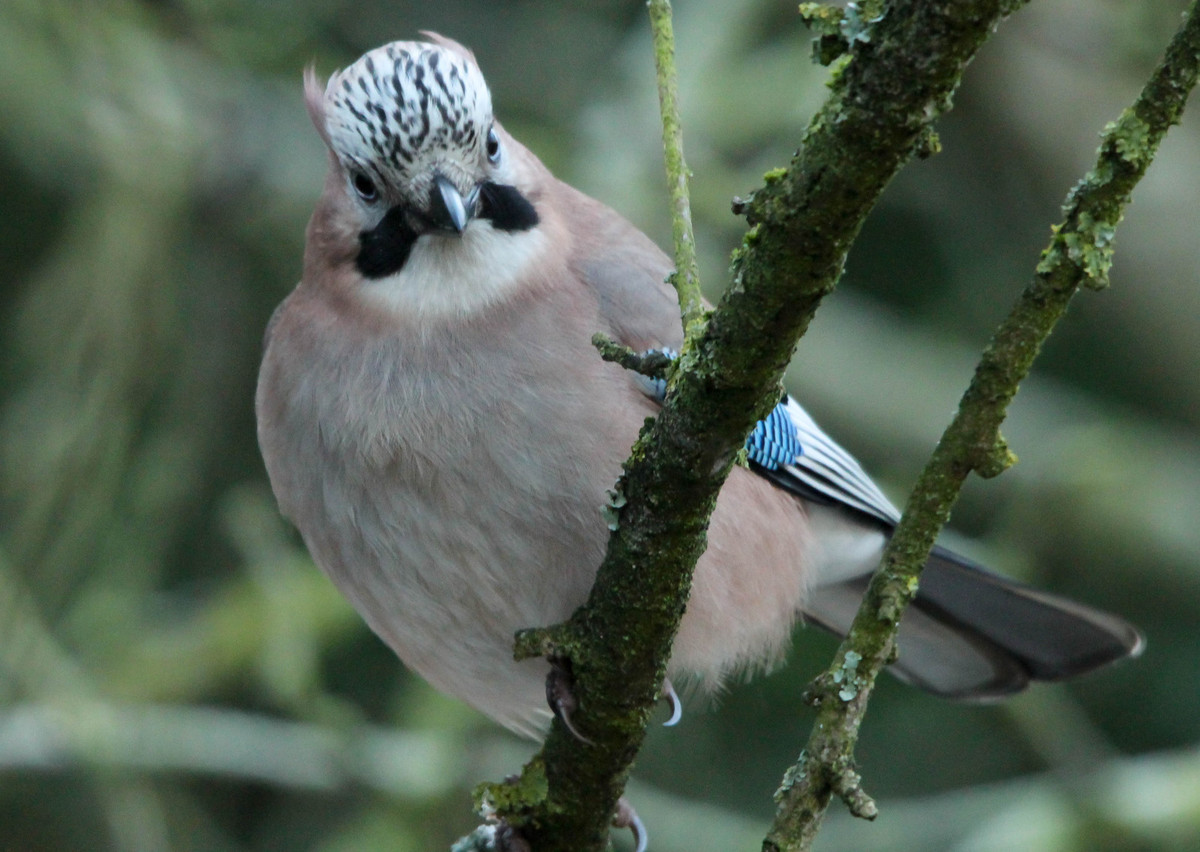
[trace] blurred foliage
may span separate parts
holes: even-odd
[[[0,7],[0,511],[0,850],[417,850],[442,848],[471,827],[469,787],[512,771],[531,749],[405,673],[321,576],[275,510],[255,446],[252,399],[262,329],[271,310],[298,278],[305,221],[321,185],[324,158],[301,105],[300,70],[311,59],[326,73],[383,41],[434,28],[473,46],[490,81],[500,117],[562,177],[613,205],[662,241],[668,231],[649,40],[642,3],[461,0],[59,2],[7,0]],[[1120,232],[1112,290],[1082,297],[1019,398],[1006,432],[1023,463],[998,481],[972,484],[955,516],[963,547],[1009,573],[1122,612],[1144,626],[1149,645],[1142,660],[990,707],[945,704],[888,681],[880,687],[859,752],[868,789],[881,798],[882,816],[873,826],[834,817],[818,847],[827,850],[1195,850],[1200,831],[1200,440],[1200,123],[1196,108],[1168,139]],[[899,499],[938,436],[990,330],[1031,271],[1062,197],[1090,160],[1099,130],[1129,102],[1172,31],[1183,3],[1064,0],[1035,4],[1007,24],[974,64],[941,131],[945,153],[908,168],[887,194],[852,254],[846,278],[800,346],[791,385]],[[792,2],[683,0],[677,9],[682,95],[705,283],[716,293],[740,229],[728,199],[755,188],[764,169],[784,162],[824,89]],[[632,791],[658,849],[757,848],[779,776],[808,731],[800,691],[833,649],[827,637],[803,630],[788,667],[748,685],[733,684],[715,709],[694,702],[680,728],[654,731]]]

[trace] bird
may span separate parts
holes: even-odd
[[[655,243],[614,210],[559,180],[495,119],[489,87],[472,52],[449,38],[426,32],[424,41],[396,41],[371,50],[323,83],[310,65],[304,76],[305,105],[329,158],[324,187],[307,228],[302,277],[268,322],[255,404],[260,451],[280,510],[298,529],[314,560],[404,664],[435,686],[519,734],[540,738],[552,715],[546,699],[547,660],[513,660],[516,631],[565,621],[586,599],[610,533],[601,512],[642,424],[662,407],[662,385],[600,358],[591,341],[598,332],[637,352],[674,353],[684,342],[677,295],[667,281],[673,263]],[[747,463],[734,466],[720,494],[667,668],[668,678],[715,690],[731,676],[775,664],[800,621],[845,634],[900,513],[853,457],[826,434],[792,396],[786,395],[747,441]],[[1005,578],[938,546],[923,570],[918,595],[901,623],[893,675],[929,692],[950,698],[990,700],[1021,691],[1032,681],[1067,679],[1141,652],[1142,634],[1119,616]]]

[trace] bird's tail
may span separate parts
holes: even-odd
[[[1138,630],[1120,617],[1005,579],[944,548],[935,547],[922,574],[918,594],[902,621],[898,637],[899,659],[889,668],[897,677],[934,694],[952,698],[986,700],[1020,691],[1032,680],[1062,680],[1140,653],[1144,642]],[[847,633],[869,578],[863,577],[816,589],[806,608],[807,619],[840,635]]]

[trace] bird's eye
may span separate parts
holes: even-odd
[[[486,149],[488,160],[493,164],[499,163],[500,155],[500,140],[494,128],[489,129],[486,141]]]
[[[362,172],[355,172],[352,179],[353,188],[362,200],[366,202],[374,202],[379,196],[378,190],[374,182]]]

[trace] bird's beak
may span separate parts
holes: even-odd
[[[475,187],[465,200],[455,185],[442,174],[435,174],[429,207],[431,223],[437,228],[462,234],[475,214],[479,196],[479,187]]]

